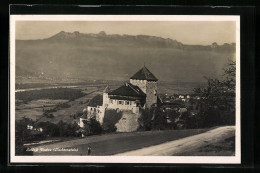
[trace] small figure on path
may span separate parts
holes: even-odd
[[[88,155],[92,154],[91,153],[91,146],[88,146]]]

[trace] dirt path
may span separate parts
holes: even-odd
[[[153,146],[140,149],[122,153],[118,154],[115,155],[119,156],[167,156],[178,155],[178,153],[180,153],[194,150],[203,147],[207,145],[216,143],[222,141],[235,135],[235,127],[233,126],[224,126],[226,127],[221,127],[211,130],[207,132],[188,137],[173,141]]]

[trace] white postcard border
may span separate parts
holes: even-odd
[[[229,15],[225,16],[221,15],[10,15],[10,119],[10,146],[9,150],[10,152],[10,162],[13,163],[188,163],[192,163],[197,164],[201,163],[210,164],[241,164],[241,127],[240,123],[241,119],[240,110],[240,59],[240,16]],[[15,156],[15,25],[16,21],[232,21],[236,22],[236,124],[235,147],[235,156]]]

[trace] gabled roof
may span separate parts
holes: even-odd
[[[122,86],[115,90],[108,93],[109,96],[122,96],[137,97],[144,97],[147,95],[137,86],[135,86],[129,83],[126,83],[126,84]]]
[[[158,80],[145,66],[141,69],[130,78],[131,79],[143,80],[152,81],[158,81]]]

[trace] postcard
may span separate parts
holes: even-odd
[[[229,15],[10,15],[10,163],[188,163],[221,164],[241,164],[240,105],[240,17]]]

